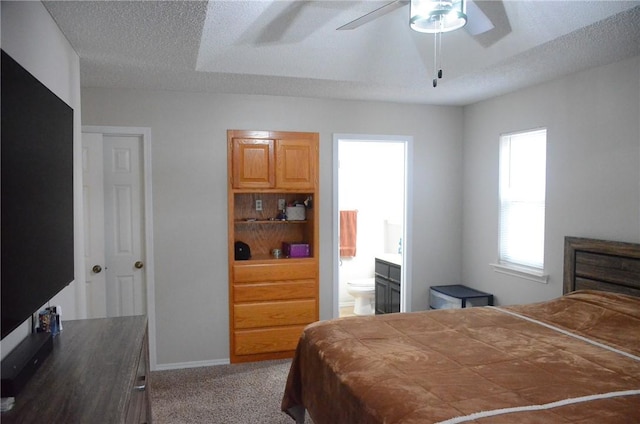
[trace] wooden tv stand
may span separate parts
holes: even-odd
[[[54,338],[54,349],[17,397],[13,409],[2,414],[0,420],[3,424],[18,423],[152,423],[149,394],[148,335],[146,316],[125,317],[81,320],[63,322],[63,331]]]

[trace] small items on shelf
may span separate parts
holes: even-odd
[[[241,219],[243,220],[234,221],[235,224],[303,224],[308,222],[306,221],[293,221],[285,220],[267,219],[263,220],[253,219]]]
[[[38,313],[38,325],[37,332],[48,332],[55,336],[62,330],[61,313],[61,306],[52,306],[46,308]]]

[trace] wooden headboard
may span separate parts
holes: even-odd
[[[563,292],[567,293],[572,291],[584,289],[599,290],[622,293],[640,297],[640,244],[572,237],[565,237],[564,262],[564,277]]]

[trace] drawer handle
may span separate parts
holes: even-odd
[[[141,385],[135,386],[133,387],[134,391],[142,391],[146,390],[146,384]]]

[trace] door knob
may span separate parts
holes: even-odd
[[[139,269],[143,268],[144,265],[142,261],[136,261],[134,265],[135,268]]]
[[[102,270],[102,267],[99,265],[95,265],[92,267],[92,271],[97,274],[98,272],[99,274]]]

